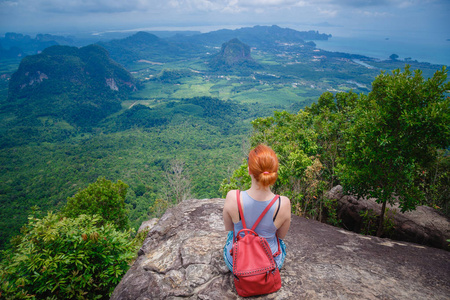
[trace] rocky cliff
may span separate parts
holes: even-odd
[[[261,67],[251,56],[251,51],[250,46],[243,43],[236,38],[235,38],[223,44],[222,43],[221,51],[215,56],[210,60],[210,67],[215,70],[224,71],[224,70],[231,71],[237,69],[241,71],[248,69],[253,69]]]
[[[450,246],[447,240],[450,239],[450,219],[433,208],[425,206],[418,206],[415,210],[403,213],[402,214],[398,204],[391,205],[387,204],[387,212],[385,216],[385,222],[390,222],[392,226],[385,235],[396,240],[411,242],[443,249],[450,250]],[[377,219],[381,211],[381,204],[376,203],[376,199],[372,198],[368,198],[358,199],[355,195],[344,195],[342,186],[338,185],[329,191],[328,197],[338,201],[338,216],[342,221],[343,227],[348,229],[357,233],[367,231],[367,225],[361,213],[369,212]],[[372,225],[374,233],[378,223],[374,222]]]
[[[286,261],[281,272],[283,286],[277,293],[257,298],[284,299],[447,299],[450,294],[450,252],[420,245],[360,235],[311,220],[293,216],[291,228],[285,240],[288,248]],[[169,209],[166,213],[150,231],[139,252],[139,256],[113,293],[111,299],[175,299],[180,297],[194,299],[235,299],[239,298],[234,289],[232,275],[225,266],[222,259],[222,248],[225,241],[226,233],[223,229],[222,216],[223,199],[186,200],[176,207]]]

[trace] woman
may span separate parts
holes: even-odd
[[[247,228],[251,228],[262,212],[275,196],[269,187],[276,182],[278,175],[278,160],[276,154],[270,147],[263,145],[259,145],[250,152],[248,158],[248,171],[251,178],[251,188],[240,193],[240,199]],[[267,239],[273,254],[278,253],[278,238],[281,246],[281,254],[275,257],[275,261],[279,269],[282,267],[286,254],[286,247],[282,240],[286,235],[290,226],[291,216],[291,206],[290,201],[287,197],[281,196],[272,206],[261,221],[255,230],[257,234]],[[223,211],[223,215],[225,230],[229,231],[226,244],[224,248],[224,260],[231,272],[233,259],[230,252],[232,248],[234,234],[243,228],[237,205],[237,199],[236,190],[232,190],[227,194]]]

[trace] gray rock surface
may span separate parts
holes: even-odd
[[[447,241],[450,237],[450,221],[447,217],[431,207],[423,206],[419,206],[413,211],[402,213],[397,205],[391,205],[387,204],[386,206],[389,210],[385,217],[389,217],[393,221],[395,226],[391,238],[396,240],[412,242],[435,247],[443,249],[450,250],[449,244]],[[381,204],[376,203],[375,199],[371,198],[367,199],[363,198],[358,200],[356,196],[348,195],[343,194],[342,187],[337,185],[327,193],[330,198],[338,200],[338,217],[343,220],[345,227],[356,232],[361,232],[362,218],[359,214],[360,211],[373,210],[378,216],[381,211]]]
[[[145,230],[149,230],[154,227],[157,223],[158,222],[158,218],[152,218],[152,219],[145,221],[142,223],[138,230],[138,234],[139,233]]]
[[[450,252],[438,249],[405,242],[397,242],[387,239],[364,236],[315,221],[293,216],[291,228],[285,240],[288,253],[281,273],[282,279],[282,289],[275,293],[255,298],[260,299],[434,299],[449,299],[450,291]],[[111,299],[130,299],[134,300],[155,299],[236,299],[240,298],[235,292],[232,275],[223,263],[222,250],[227,235],[223,229],[222,216],[223,199],[205,199],[203,200],[188,200],[169,210],[150,231],[140,251],[137,259],[111,295]]]

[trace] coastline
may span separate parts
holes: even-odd
[[[413,40],[404,38],[404,39],[389,37],[384,38],[380,37],[346,37],[334,36],[325,41],[314,41],[317,48],[327,51],[362,55],[373,58],[383,60],[387,60],[391,54],[397,54],[400,60],[425,62],[432,64],[450,66],[450,42],[444,39],[431,42],[418,39]]]

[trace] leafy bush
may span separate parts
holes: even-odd
[[[127,211],[125,208],[125,198],[127,191],[128,185],[119,180],[115,184],[103,177],[99,177],[96,182],[91,184],[85,189],[80,191],[72,197],[68,198],[67,204],[63,210],[63,214],[67,217],[76,217],[82,214],[87,214],[91,215],[98,214],[106,221],[113,223],[120,230],[126,229],[128,226],[128,220]]]
[[[43,219],[38,219],[33,216],[29,217],[29,222],[23,229],[23,235],[16,239],[14,248],[3,252],[4,258],[1,263],[0,270],[2,296],[8,299],[108,299],[114,288],[128,269],[128,264],[135,255],[136,244],[130,237],[130,232],[119,232],[113,224],[106,222],[99,216],[80,215],[75,218],[67,218],[50,212]]]

